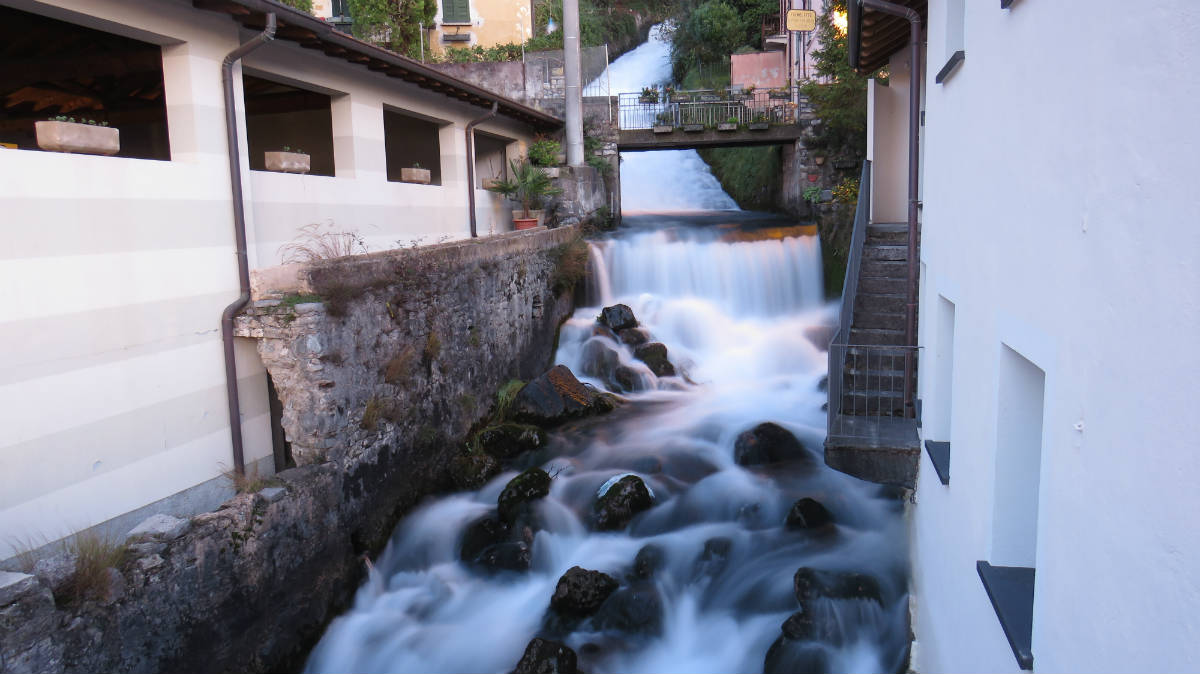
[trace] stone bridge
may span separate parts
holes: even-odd
[[[622,152],[639,151],[731,147],[771,145],[791,145],[802,139],[806,125],[793,123],[770,126],[764,129],[751,130],[744,128],[723,131],[712,128],[701,128],[693,130],[674,128],[667,132],[650,129],[620,129],[617,133],[617,149]]]

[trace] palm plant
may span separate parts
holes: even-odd
[[[510,160],[512,178],[499,180],[488,189],[520,203],[522,207],[524,219],[530,218],[530,211],[541,206],[545,198],[561,194],[563,190],[553,186],[551,179],[546,173],[526,159],[521,161]]]

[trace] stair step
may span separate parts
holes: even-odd
[[[860,269],[860,277],[865,276],[876,276],[893,278],[906,279],[908,271],[906,261],[881,260],[873,259],[868,259],[862,261]]]
[[[864,246],[863,253],[863,259],[864,263],[870,260],[907,261],[907,245],[884,244],[880,243],[874,244],[868,243]]]
[[[860,311],[856,309],[853,317],[852,326],[858,328],[877,328],[904,329],[905,325],[906,317],[905,313],[898,313],[874,311]]]
[[[864,311],[879,311],[903,314],[906,310],[907,296],[902,293],[887,293],[865,292],[862,287],[860,278],[859,291],[855,299],[855,306],[856,312],[860,309]]]
[[[867,226],[866,239],[866,244],[877,243],[907,244],[908,228],[906,223],[874,223]]]
[[[843,371],[843,380],[842,391],[847,394],[865,391],[872,392],[903,392],[904,383],[903,370],[894,374],[886,373],[876,373],[872,371],[854,373]]]
[[[841,415],[869,416],[901,417],[904,415],[903,392],[892,395],[848,393],[842,396],[842,404]]]
[[[904,330],[880,328],[862,328],[852,327],[850,334],[851,342],[855,344],[871,345],[900,346],[904,345]]]
[[[865,274],[860,274],[858,285],[858,297],[862,297],[866,294],[892,295],[899,294],[903,296],[906,290],[906,276],[895,277],[889,276]]]

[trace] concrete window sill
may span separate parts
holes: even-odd
[[[950,449],[950,443],[930,440],[926,440],[924,444],[926,452],[936,471],[940,481],[944,485],[949,485]]]
[[[935,77],[936,84],[942,84],[951,77],[958,68],[965,60],[965,51],[959,50],[953,53]]]
[[[1033,670],[1033,656],[1031,649],[1035,569],[1028,567],[1011,567],[993,566],[985,561],[977,561],[977,570],[1021,670]]]

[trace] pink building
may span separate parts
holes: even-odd
[[[816,32],[789,34],[786,28],[786,14],[789,9],[811,9],[820,14],[824,9],[824,0],[779,0],[779,12],[762,17],[762,41],[764,51],[731,55],[731,85],[746,87],[752,85],[758,88],[775,88],[787,86],[789,81],[800,83],[815,77],[812,53],[820,47]]]

